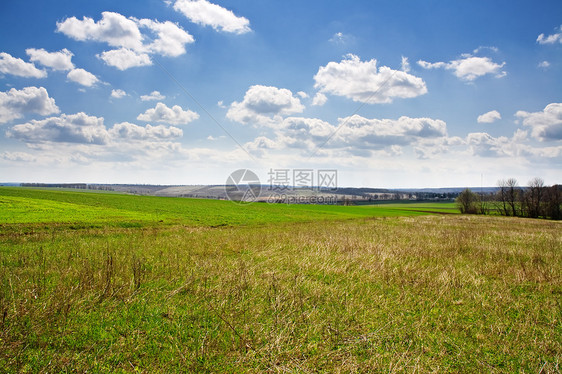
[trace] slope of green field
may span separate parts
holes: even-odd
[[[452,209],[447,204],[442,207],[410,204],[398,205],[345,206],[268,204],[264,203],[240,204],[227,201],[128,195],[71,191],[45,190],[29,188],[5,188],[0,188],[0,224],[25,224],[50,223],[96,225],[117,225],[115,226],[162,224],[179,224],[199,226],[214,226],[247,225],[273,223],[347,219],[351,218],[385,216],[403,216],[420,215]]]
[[[374,372],[498,372],[559,373],[562,359],[562,333],[560,296],[562,292],[562,237],[559,222],[508,217],[465,216],[457,214],[453,203],[409,203],[350,207],[253,203],[241,205],[226,201],[137,196],[118,194],[0,187],[0,372],[181,373],[185,372],[250,373],[277,372],[361,373]]]

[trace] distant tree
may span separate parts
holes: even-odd
[[[562,185],[554,185],[545,189],[545,214],[548,218],[556,220],[562,219],[562,211],[561,207],[562,203]]]
[[[480,213],[480,199],[478,195],[474,193],[468,188],[461,192],[458,196],[456,200],[457,205],[462,214],[476,214]]]
[[[500,214],[508,216],[515,216],[519,215],[518,201],[519,193],[519,189],[517,180],[513,178],[510,178],[506,180],[502,180],[498,181],[498,185],[499,189],[498,194],[498,199],[500,203]]]
[[[544,181],[540,178],[536,177],[529,182],[528,187],[525,191],[522,197],[522,205],[521,205],[525,215],[531,218],[537,218],[546,215],[543,208],[544,202],[545,189]]]
[[[489,214],[490,212],[490,205],[492,205],[494,200],[494,194],[490,194],[480,193],[479,196],[480,204],[479,209],[479,213],[482,214]]]

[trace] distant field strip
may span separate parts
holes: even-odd
[[[298,205],[256,203],[250,204],[237,204],[229,201],[177,198],[84,192],[32,189],[34,188],[0,188],[0,224],[44,224],[51,223],[125,226],[132,224],[140,225],[163,224],[180,224],[194,226],[225,226],[265,224],[272,223],[351,219],[365,217],[387,217],[421,215],[444,212],[458,212],[452,203],[391,204],[362,206]]]

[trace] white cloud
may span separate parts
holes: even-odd
[[[385,66],[378,68],[376,59],[364,62],[354,55],[350,54],[340,62],[330,62],[325,66],[319,68],[318,73],[314,76],[315,86],[322,93],[327,93],[350,98],[355,101],[366,103],[390,103],[395,98],[410,98],[419,96],[427,93],[425,82],[420,78],[402,71],[394,70]]]
[[[82,112],[72,115],[63,114],[58,117],[52,117],[41,120],[31,120],[30,122],[13,126],[6,134],[10,137],[29,143],[59,142],[64,143],[96,144],[100,145],[109,143],[109,135],[103,123],[104,119],[101,117],[89,116]]]
[[[102,19],[96,22],[92,18],[84,17],[81,21],[75,17],[68,18],[61,22],[57,22],[57,31],[62,33],[78,41],[92,41],[105,42],[111,46],[116,47],[122,47],[137,50],[141,50],[143,37],[135,21],[115,12],[102,12]]]
[[[134,67],[145,66],[152,65],[152,62],[148,54],[144,53],[138,53],[130,49],[124,48],[117,49],[103,52],[97,57],[104,61],[107,65],[115,67],[120,70],[125,70]]]
[[[109,130],[109,134],[116,138],[132,140],[161,139],[171,139],[183,136],[183,131],[176,127],[169,127],[161,125],[153,126],[149,124],[143,127],[138,125],[126,122],[116,124]]]
[[[265,125],[271,125],[280,121],[279,117],[301,112],[305,109],[299,98],[294,96],[290,90],[270,86],[254,85],[249,88],[246,93],[242,102],[233,102],[230,107],[227,113],[227,118],[244,124]]]
[[[49,97],[47,90],[42,87],[26,87],[21,90],[17,90],[13,88],[6,92],[0,92],[0,123],[5,123],[15,119],[21,118],[27,113],[35,113],[43,116],[58,113],[59,109],[55,103],[54,98]]]
[[[548,36],[546,36],[542,33],[538,36],[536,41],[540,44],[553,44],[557,43],[557,42],[562,44],[562,24],[560,27],[555,29],[557,31],[553,34]]]
[[[243,147],[247,151],[261,158],[265,155],[265,151],[268,150],[279,149],[282,144],[279,142],[268,138],[264,136],[259,136],[253,140],[245,143]]]
[[[411,67],[407,57],[402,56],[401,59],[401,70],[407,73],[411,70]]]
[[[522,157],[526,158],[528,157],[544,159],[556,159],[562,155],[562,146],[548,147],[533,147],[523,143],[527,137],[527,132],[518,129],[511,138],[504,136],[494,137],[486,133],[469,133],[466,138],[466,141],[472,154],[483,157]]]
[[[37,69],[33,63],[29,63],[22,60],[23,59],[16,58],[5,52],[0,52],[0,73],[9,74],[16,76],[24,77],[29,78],[45,78],[48,74],[43,70]]]
[[[160,22],[148,19],[137,19],[133,17],[128,18],[118,13],[112,12],[103,12],[101,20],[94,22],[93,18],[85,17],[81,20],[74,17],[69,18],[57,23],[57,31],[79,41],[96,41],[106,43],[115,49],[103,52],[97,56],[107,64],[123,70],[133,67],[152,65],[150,54],[158,54],[164,56],[176,57],[186,53],[185,45],[194,42],[194,38],[178,25],[170,21]]]
[[[119,99],[129,95],[123,90],[119,89],[112,89],[111,93],[111,97],[114,98]]]
[[[478,116],[477,121],[479,123],[492,123],[496,121],[497,120],[501,119],[501,115],[498,111],[494,110],[488,112]]]
[[[350,35],[340,32],[336,32],[329,40],[331,43],[342,46],[347,44],[355,39]]]
[[[459,137],[450,137],[442,136],[444,137],[428,138],[417,138],[413,143],[413,147],[414,153],[418,159],[431,159],[443,154],[448,153],[451,147],[456,147],[467,144],[464,140]]]
[[[549,68],[551,64],[547,61],[546,60],[541,62],[538,65],[539,69],[540,68],[546,69]]]
[[[174,9],[187,17],[192,22],[206,26],[211,26],[214,30],[239,34],[243,34],[251,31],[248,19],[237,16],[231,11],[220,6],[209,2],[205,0],[177,0],[174,5]]]
[[[149,122],[158,122],[179,125],[187,124],[199,118],[197,113],[190,110],[183,110],[179,105],[175,105],[171,108],[167,107],[164,103],[158,102],[154,108],[148,109],[145,113],[141,114],[137,117],[137,120]]]
[[[446,123],[442,120],[427,118],[412,118],[403,116],[396,120],[388,119],[368,119],[357,115],[350,117],[342,118],[338,119],[342,127],[334,137],[336,145],[338,140],[343,141],[356,147],[366,147],[396,145],[402,145],[411,143],[419,138],[435,138],[447,136],[447,132]]]
[[[194,42],[194,38],[179,26],[169,21],[166,21],[162,23],[147,19],[142,19],[137,21],[139,25],[143,26],[148,28],[157,34],[158,38],[145,47],[151,52],[160,54],[164,56],[176,57],[186,53],[185,44],[192,43]]]
[[[3,152],[1,153],[0,154],[0,158],[8,161],[17,162],[31,162],[36,161],[36,157],[26,152]]]
[[[537,112],[518,111],[515,115],[523,120],[523,125],[531,128],[531,133],[533,137],[541,141],[551,141],[562,140],[562,103],[551,103],[546,106],[543,111]]]
[[[489,50],[495,53],[496,53],[500,50],[497,47],[493,46],[481,46],[473,50],[473,53],[476,54],[477,54],[484,50]]]
[[[313,106],[322,106],[326,103],[328,99],[327,96],[322,93],[318,92],[314,97],[312,103]]]
[[[488,74],[496,74],[497,77],[501,77],[506,74],[500,70],[506,63],[497,64],[487,57],[467,57],[463,59],[452,61],[446,69],[453,69],[456,76],[459,78],[471,81],[481,76]]]
[[[302,91],[298,91],[300,92],[297,92],[297,94],[300,98],[305,99],[309,97],[309,96],[306,92]]]
[[[438,62],[432,63],[421,60],[417,61],[418,65],[425,69],[431,69],[444,68],[448,70],[452,70],[457,77],[463,80],[472,81],[479,77],[489,74],[495,74],[498,78],[506,75],[506,72],[501,70],[505,65],[505,62],[500,64],[493,62],[489,57],[478,57],[468,54],[464,54],[462,58],[448,62]]]
[[[425,69],[432,69],[443,68],[447,66],[448,65],[444,62],[438,62],[432,63],[421,60],[417,61],[418,65]]]
[[[142,101],[160,101],[165,99],[166,97],[163,95],[158,91],[153,91],[148,95],[141,95],[140,97]]]
[[[90,87],[94,85],[100,81],[96,76],[89,72],[83,69],[78,68],[72,70],[67,74],[67,78],[83,86]]]
[[[276,138],[272,141],[266,141],[252,142],[252,148],[273,149],[297,148],[313,151],[317,154],[336,151],[341,155],[352,155],[368,157],[373,151],[384,150],[389,154],[396,155],[402,152],[401,146],[414,145],[437,148],[434,145],[439,145],[439,151],[443,152],[450,145],[458,145],[459,138],[447,138],[446,122],[429,118],[412,118],[404,116],[396,120],[388,119],[369,119],[355,115],[350,117],[340,118],[337,126],[316,118],[290,117],[286,118],[275,127]]]
[[[324,142],[332,135],[336,132],[336,127],[325,121],[315,118],[292,117],[288,117],[277,127],[277,147],[281,148],[290,147],[307,149],[312,150],[316,145]],[[274,148],[271,144],[266,148]],[[259,145],[259,143],[254,145]]]
[[[506,151],[509,140],[507,137],[502,137],[496,138],[492,136],[487,133],[477,132],[479,133],[469,133],[466,138],[467,143],[470,147],[472,154],[477,155],[489,157],[492,156],[510,156]]]
[[[72,62],[73,53],[67,49],[63,49],[57,52],[48,52],[44,49],[40,49],[28,48],[26,52],[30,58],[30,61],[39,63],[44,66],[50,67],[51,69],[61,71],[65,71],[70,70],[74,68],[74,64]]]

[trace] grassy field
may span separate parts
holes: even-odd
[[[499,372],[560,373],[562,362],[562,226],[557,222],[512,218],[432,214],[428,212],[454,212],[451,205],[348,207],[271,205],[265,204],[238,205],[229,202],[9,188],[0,188],[0,372],[139,372],[154,373],[187,372]]]
[[[170,225],[178,224],[207,227],[212,226],[253,225],[277,223],[287,223],[322,220],[338,220],[362,217],[383,216],[406,216],[426,214],[432,211],[438,212],[444,209],[458,212],[452,204],[422,204],[354,206],[349,207],[324,205],[295,205],[258,203],[241,205],[227,201],[127,195],[122,194],[34,189],[0,187],[0,207],[2,211],[0,223],[5,225],[14,224],[22,225],[46,223],[67,224],[92,227],[117,226],[142,226],[159,224]]]

